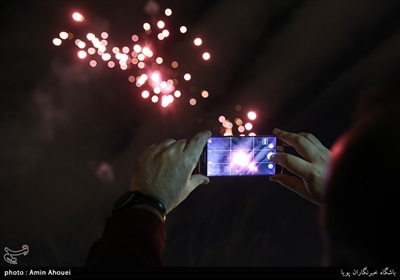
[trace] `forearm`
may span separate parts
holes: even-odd
[[[165,228],[164,224],[158,216],[146,209],[131,208],[120,212],[107,220],[106,227],[100,240],[95,243],[90,250],[86,262],[86,266],[142,266],[146,267],[159,266],[163,266],[162,257],[165,241]]]

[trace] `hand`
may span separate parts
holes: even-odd
[[[131,191],[140,191],[157,199],[164,204],[168,213],[178,205],[196,188],[201,184],[205,184],[209,183],[209,178],[200,174],[191,175],[197,164],[202,151],[211,134],[208,130],[199,133],[189,141],[183,139],[178,141],[171,139],[166,140],[159,144],[155,144],[147,148],[142,154],[139,159],[138,165],[133,175],[131,182]]]
[[[308,133],[292,133],[280,130],[281,129],[274,129],[273,134],[287,145],[294,147],[296,150],[304,159],[298,157],[287,153],[277,153],[272,156],[271,161],[282,166],[298,176],[289,175],[281,173],[276,175],[270,176],[270,180],[279,182],[280,184],[297,193],[301,196],[313,202],[318,205],[322,204],[325,187],[325,177],[328,163],[331,153],[316,137]]]

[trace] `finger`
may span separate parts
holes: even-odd
[[[143,151],[143,153],[148,151],[152,149],[159,144],[153,144],[149,146]]]
[[[271,176],[270,175],[270,180],[273,181],[280,183],[283,186],[294,192],[295,192],[303,197],[308,198],[309,196],[306,188],[303,181],[299,178],[295,176],[284,174],[279,174]]]
[[[300,132],[298,134],[304,137],[310,141],[313,145],[317,147],[320,151],[324,152],[331,151],[323,145],[318,138],[316,138],[313,134],[309,133]]]
[[[309,173],[312,171],[312,165],[308,162],[296,156],[290,154],[284,153],[275,153],[271,155],[270,160],[275,163],[282,166],[291,172],[303,178],[308,178]]]
[[[176,142],[176,140],[174,139],[167,139],[162,142],[158,144],[157,150],[160,151],[164,150]]]
[[[154,144],[144,151],[143,156],[147,156],[151,155],[151,157],[155,156],[157,154],[165,152],[168,148],[176,142],[176,140],[174,139],[167,139],[162,142],[158,144]]]
[[[285,131],[278,129],[274,129],[273,134],[283,141],[284,142],[291,146],[295,148],[298,153],[308,161],[310,161],[313,159],[318,157],[319,151],[312,142],[311,142],[306,138],[299,134]]]
[[[189,141],[187,142],[185,147],[183,151],[190,157],[197,160],[200,156],[202,152],[205,145],[206,145],[207,141],[211,136],[211,132],[209,131],[202,131],[196,135]]]
[[[185,149],[187,142],[187,140],[186,139],[182,139],[177,141],[176,142],[171,144],[168,148],[168,149],[173,150],[183,151]]]
[[[159,144],[153,144],[149,146],[141,153],[141,154],[139,158],[139,163],[141,163],[145,158],[149,156],[149,154],[150,154],[154,153],[152,152],[157,150],[154,149],[157,149],[158,145]]]
[[[207,184],[210,182],[209,178],[203,175],[199,174],[193,174],[190,179],[189,181],[188,188],[188,192],[190,193],[200,185],[203,184]]]

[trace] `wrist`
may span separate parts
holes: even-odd
[[[163,222],[166,218],[166,210],[164,204],[157,199],[151,196],[146,195],[139,191],[129,191],[117,200],[113,207],[113,215],[125,209],[130,208],[136,206],[141,208],[146,209],[152,212],[155,211],[159,213],[155,213],[160,217]]]
[[[129,208],[140,209],[146,210],[153,213],[154,214],[164,223],[165,221],[162,215],[158,210],[151,206],[147,204],[137,204],[133,205]]]

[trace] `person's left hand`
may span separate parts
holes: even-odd
[[[209,183],[209,178],[200,174],[192,174],[193,171],[197,164],[202,151],[211,134],[208,130],[199,133],[190,140],[183,139],[178,141],[171,139],[166,140],[159,144],[155,144],[147,148],[142,154],[139,159],[138,165],[133,175],[131,182],[131,191],[140,191],[145,194],[154,197],[163,203],[168,213],[178,205],[196,188],[201,184],[205,184]]]

